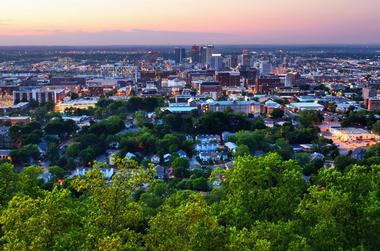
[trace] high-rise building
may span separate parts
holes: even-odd
[[[249,51],[245,49],[245,51],[244,49],[241,56],[241,60],[240,64],[245,66],[249,66],[250,64],[250,58]]]
[[[191,54],[192,62],[195,63],[200,63],[200,47],[197,45],[193,45],[191,50]]]
[[[207,65],[211,65],[212,56],[214,52],[214,45],[207,45],[206,50],[206,63]]]
[[[286,67],[288,66],[288,59],[289,58],[285,57],[283,59],[283,66]]]
[[[212,54],[210,64],[210,69],[216,70],[220,70],[224,69],[224,60],[221,54]]]
[[[224,64],[225,68],[232,68],[232,57],[230,56],[228,56],[224,58]]]
[[[205,64],[206,64],[206,58],[207,48],[206,46],[202,46],[200,49],[200,63]]]
[[[268,61],[261,61],[260,64],[260,75],[267,75],[272,73],[272,64]]]
[[[234,55],[229,55],[225,56],[224,63],[225,61],[225,67],[228,68],[236,68],[238,65],[238,56]]]
[[[175,61],[178,65],[179,64],[183,63],[185,58],[186,58],[186,52],[185,48],[176,47],[175,50]]]

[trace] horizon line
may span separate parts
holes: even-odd
[[[141,43],[129,44],[76,44],[70,45],[66,44],[28,44],[14,45],[8,44],[0,45],[0,47],[126,47],[130,46],[134,47],[143,46],[141,47],[158,46],[166,47],[179,46],[185,46],[202,45],[206,45],[211,44],[215,46],[380,46],[380,42],[358,43],[352,42],[354,43],[207,43],[173,44],[145,44]]]

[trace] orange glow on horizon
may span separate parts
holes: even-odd
[[[236,36],[235,41],[269,41],[281,39],[285,41],[297,40],[302,41],[318,39],[326,35],[326,41],[331,40],[330,36],[347,41],[359,33],[368,40],[380,41],[379,29],[380,19],[379,11],[380,7],[380,0],[316,0],[312,1],[296,0],[268,0],[264,1],[252,0],[210,0],[206,1],[194,0],[101,0],[2,0],[0,11],[0,35],[5,37],[4,42],[0,36],[0,45],[15,40],[12,36],[30,37],[37,41],[41,37],[47,36],[54,37],[67,33],[87,32],[91,33],[112,32],[132,32],[136,30],[143,30],[159,32],[216,33],[221,33],[225,35],[232,34]]]

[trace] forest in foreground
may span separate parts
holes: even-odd
[[[40,178],[42,170],[34,165],[18,173],[10,163],[0,164],[0,198],[1,212],[0,216],[1,232],[0,246],[4,250],[377,250],[380,244],[380,165],[350,165],[345,170],[331,169],[322,169],[309,180],[305,180],[300,165],[294,160],[284,161],[276,152],[260,157],[245,156],[237,158],[234,169],[225,170],[215,169],[210,178],[213,188],[209,194],[176,189],[168,182],[153,180],[153,168],[145,168],[128,159],[118,159],[116,163],[117,173],[111,181],[107,181],[100,170],[101,166],[97,164],[85,177],[66,180],[48,187]]]

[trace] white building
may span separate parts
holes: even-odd
[[[324,110],[324,106],[317,103],[311,102],[294,102],[296,103],[292,103],[287,106],[289,108],[293,111],[297,112],[298,111],[308,110],[317,111],[322,111]]]
[[[66,108],[67,110],[68,108],[81,109],[87,109],[91,107],[95,107],[99,100],[100,99],[95,97],[93,98],[87,98],[71,100],[62,102],[63,103],[58,103],[55,107],[55,111],[58,112],[64,112]]]
[[[356,141],[371,140],[375,140],[377,136],[373,134],[368,131],[361,128],[331,128],[330,131],[333,136],[336,137],[342,141],[349,142]]]

